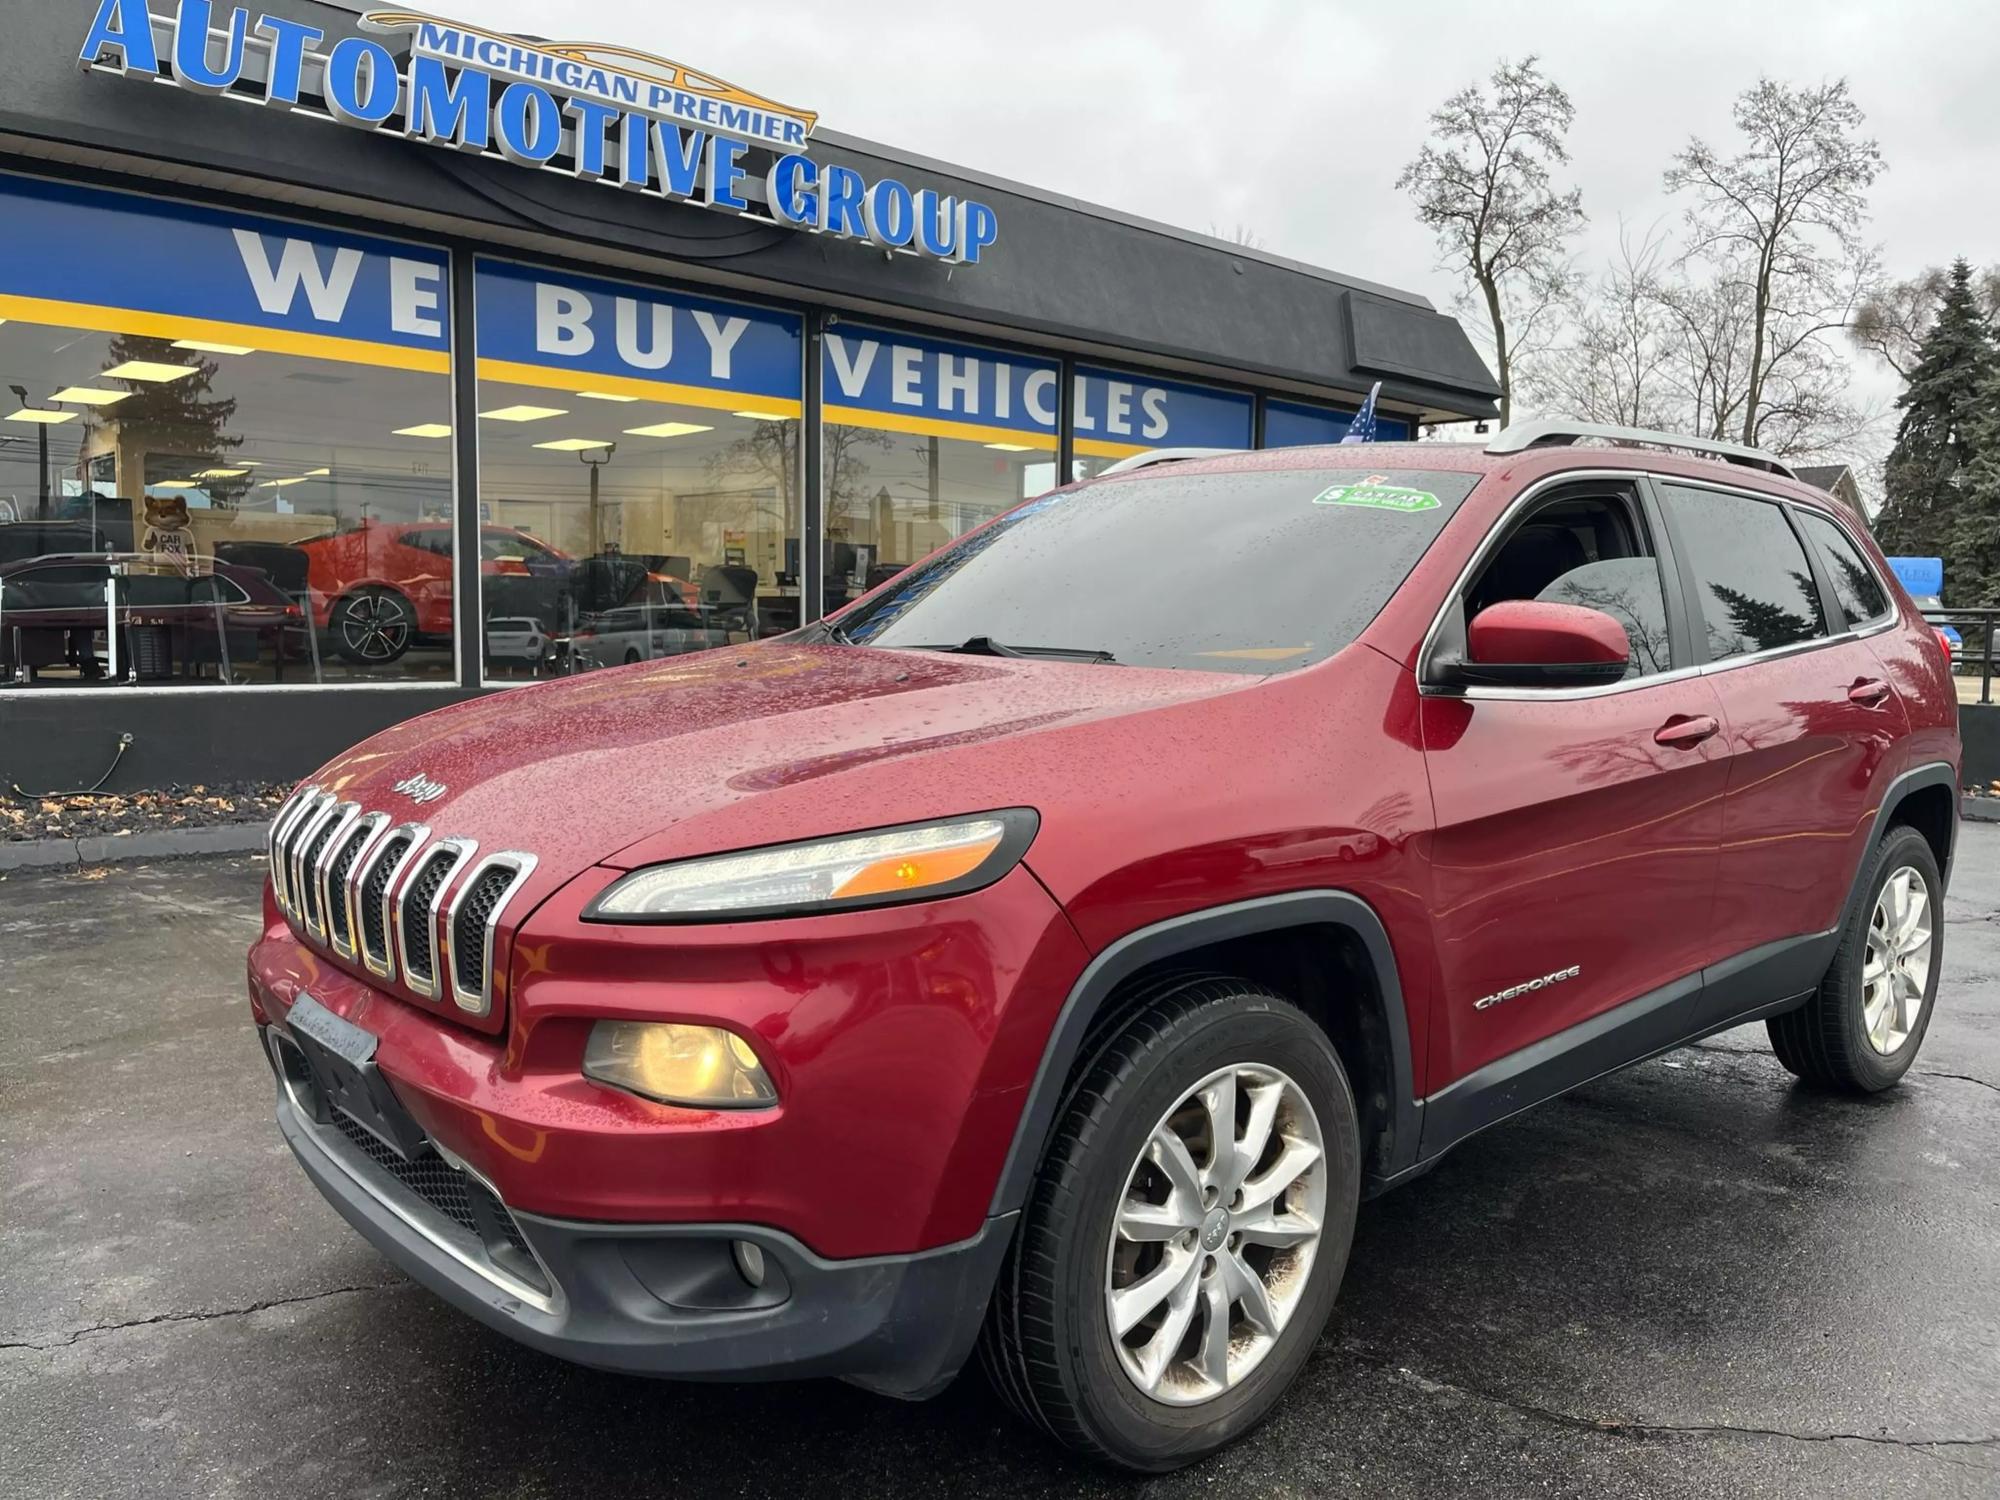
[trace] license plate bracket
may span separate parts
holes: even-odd
[[[287,1017],[287,1027],[305,1059],[319,1097],[328,1109],[338,1110],[407,1161],[421,1154],[429,1146],[423,1130],[399,1102],[374,1060],[379,1038],[321,1006],[311,995],[300,994]]]

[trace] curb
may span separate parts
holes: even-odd
[[[0,844],[0,871],[92,865],[140,859],[163,859],[218,854],[261,852],[265,847],[268,824],[262,822],[137,832],[128,835],[49,839]]]
[[[1962,797],[1961,802],[1961,813],[1964,820],[1994,823],[2000,823],[2000,797]]]

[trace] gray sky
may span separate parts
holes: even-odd
[[[1267,249],[1347,273],[1423,291],[1445,307],[1455,291],[1393,179],[1424,138],[1428,112],[1450,91],[1484,76],[1498,56],[1536,52],[1577,104],[1572,167],[1593,225],[1581,248],[1593,269],[1616,247],[1619,217],[1640,232],[1678,212],[1658,185],[1667,158],[1693,132],[1726,143],[1731,99],[1762,72],[1798,83],[1846,75],[1890,166],[1873,193],[1874,233],[1897,276],[1964,254],[1977,263],[2000,262],[2000,195],[1990,188],[2000,157],[2000,7],[1993,0],[1799,3],[1795,0],[1539,0],[1533,4],[1440,0],[1421,6],[1370,7],[1319,0],[1155,0],[1150,6],[1088,4],[1088,0],[868,0],[771,0],[696,8],[647,0],[438,0],[435,11],[503,29],[635,45],[821,115],[823,125],[1189,228],[1247,226]],[[1876,402],[1894,397],[1896,382],[1857,367],[1859,393]]]

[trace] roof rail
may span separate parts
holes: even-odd
[[[1247,451],[1242,449],[1220,448],[1180,447],[1158,449],[1129,456],[1110,465],[1095,476],[1099,478],[1128,473],[1156,465],[1197,459],[1230,455]]]
[[[1584,439],[1595,439],[1616,445],[1639,445],[1696,452],[1796,480],[1798,476],[1787,462],[1763,450],[1723,441],[1645,429],[1573,422],[1559,419],[1512,424],[1496,435],[1484,450],[1490,455],[1512,454],[1538,447],[1571,446]]]

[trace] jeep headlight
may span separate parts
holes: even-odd
[[[1017,865],[1037,829],[1037,815],[1025,808],[1008,810],[663,864],[629,873],[597,897],[584,914],[590,920],[609,922],[676,922],[808,914],[883,905],[961,893],[992,884]]]

